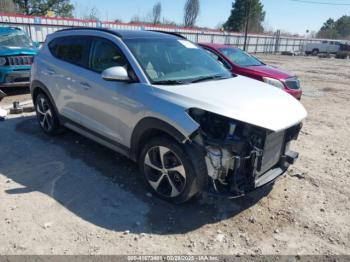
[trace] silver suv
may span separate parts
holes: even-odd
[[[237,197],[273,181],[285,172],[290,164],[294,163],[298,155],[289,149],[290,142],[297,137],[301,127],[301,122],[306,116],[306,111],[297,100],[275,87],[244,77],[233,75],[198,46],[179,35],[168,33],[145,31],[117,31],[102,29],[80,28],[59,31],[49,36],[35,59],[32,69],[31,92],[36,109],[38,122],[45,133],[55,135],[68,128],[137,161],[147,186],[153,193],[166,200],[176,203],[184,202],[196,194],[205,191],[232,197]]]

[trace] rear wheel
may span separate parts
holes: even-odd
[[[193,157],[190,157],[186,146],[179,144],[173,140],[165,137],[161,137],[153,139],[145,145],[139,159],[139,165],[147,186],[154,194],[167,201],[175,203],[180,203],[188,200],[197,193],[203,189],[205,177],[205,165],[204,161],[198,161],[194,163]],[[196,167],[199,163],[202,167]]]
[[[319,50],[318,49],[314,49],[312,52],[313,57],[314,56],[317,56],[319,54]]]
[[[35,108],[38,122],[43,131],[47,134],[52,135],[56,135],[62,132],[63,128],[60,125],[58,116],[51,102],[47,97],[47,96],[42,93],[41,93],[37,95],[35,104]]]

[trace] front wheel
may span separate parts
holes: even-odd
[[[181,203],[188,200],[203,189],[204,182],[206,178],[206,171],[205,162],[198,159],[196,161],[194,157],[200,158],[200,154],[195,153],[191,154],[188,150],[185,145],[181,145],[171,139],[163,137],[153,139],[145,145],[139,159],[139,166],[147,186],[154,194],[167,201],[175,203]]]

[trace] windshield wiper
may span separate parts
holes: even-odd
[[[152,83],[156,85],[178,85],[185,84],[185,82],[178,80],[162,80],[158,81],[153,81]]]
[[[215,75],[213,76],[207,76],[199,77],[190,81],[190,83],[195,83],[207,81],[211,80],[226,79],[230,78],[231,77],[227,77],[220,75]]]

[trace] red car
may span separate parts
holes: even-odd
[[[261,81],[265,82],[278,88],[282,89],[293,96],[300,101],[302,95],[302,91],[299,80],[297,77],[279,69],[269,66],[263,63],[259,60],[253,56],[241,50],[241,49],[226,45],[214,44],[209,44],[201,43],[200,45],[205,49],[216,59],[222,63],[235,74],[241,75]]]

